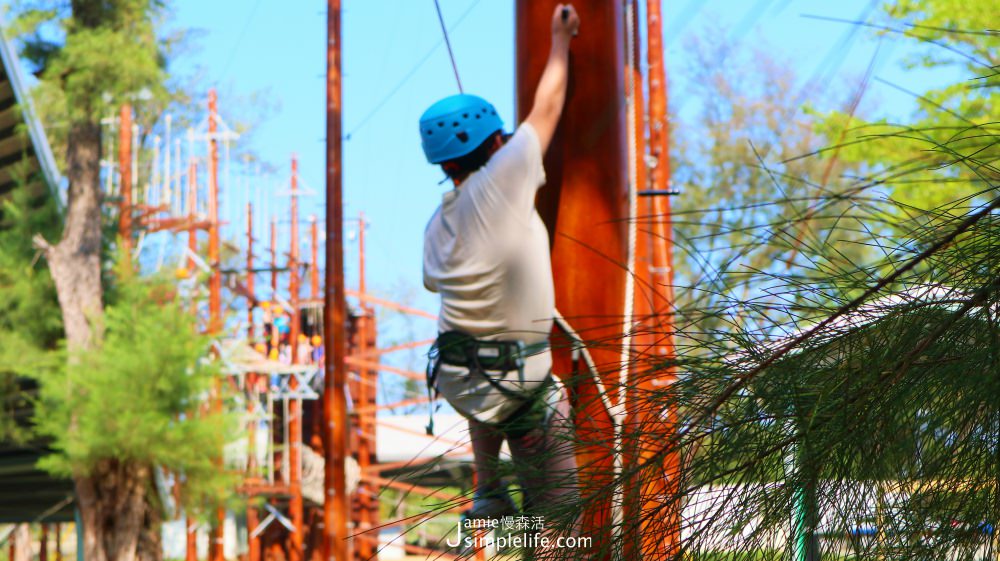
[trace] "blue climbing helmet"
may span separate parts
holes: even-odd
[[[503,129],[503,123],[492,104],[477,96],[466,94],[458,94],[443,99],[435,103],[422,114],[420,121],[420,131],[424,153],[430,163],[436,164],[455,159],[470,153],[494,133]]]

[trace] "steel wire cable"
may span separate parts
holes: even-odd
[[[444,42],[443,38],[432,47],[374,107],[344,136],[345,140],[349,140],[383,108],[402,88],[432,56]],[[455,21],[447,31],[454,32],[457,28],[483,0],[475,0]]]

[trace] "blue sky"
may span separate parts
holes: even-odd
[[[443,174],[423,161],[416,124],[422,110],[438,98],[457,92],[432,0],[344,0],[344,131],[351,136],[344,142],[346,214],[364,213],[371,223],[368,232],[368,281],[372,291],[434,310],[436,300],[421,289],[422,228],[448,186],[439,184]],[[274,183],[287,179],[290,154],[298,154],[302,179],[318,193],[302,201],[302,216],[323,215],[325,103],[326,2],[313,0],[289,2],[273,0],[174,0],[170,25],[201,30],[195,42],[198,48],[177,62],[177,69],[186,73],[202,67],[204,80],[198,85],[219,87],[221,108],[231,119],[256,122],[253,134],[242,142],[276,167],[273,176],[258,183],[258,191],[287,191]],[[683,0],[663,4],[668,69],[672,81],[671,103],[687,107],[693,100],[683,98],[684,82],[675,72],[685,62],[687,38],[694,34],[725,33],[743,45],[764,48],[805,77],[836,62],[825,81],[847,88],[863,73],[875,52],[877,39],[872,32],[861,29],[847,51],[839,46],[850,25],[807,17],[812,15],[853,20],[864,14],[873,0]],[[493,100],[509,127],[513,113],[513,0],[440,0],[465,89]],[[903,70],[900,60],[914,49],[893,39],[881,49],[875,76],[918,92],[942,76]],[[876,113],[902,118],[913,106],[909,97],[884,84],[874,83],[866,100]],[[256,91],[275,110],[259,112],[244,99]],[[271,211],[286,216],[287,197],[274,197],[267,203]],[[349,264],[357,259],[353,243],[346,249]],[[229,199],[229,206],[242,206],[239,193]]]

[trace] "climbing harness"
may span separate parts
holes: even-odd
[[[547,349],[548,341],[527,346],[521,341],[482,340],[460,331],[449,331],[440,334],[429,351],[426,375],[428,398],[431,403],[427,435],[433,435],[433,415],[436,399],[440,394],[437,382],[442,366],[458,367],[467,371],[469,381],[474,384],[481,380],[505,398],[520,405],[509,417],[525,412],[549,387],[550,375],[537,387],[527,391],[504,386],[510,372],[517,372],[517,380],[523,383],[525,379],[525,362],[527,357]]]

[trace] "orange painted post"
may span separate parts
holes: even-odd
[[[248,544],[248,548],[247,561],[261,561],[261,541],[259,535],[255,536],[252,534],[259,524],[259,517],[257,509],[253,507],[248,507],[246,516],[247,520]]]
[[[196,263],[194,257],[197,252],[197,228],[194,223],[196,218],[197,200],[197,167],[193,158],[189,161],[188,182],[188,194],[187,198],[188,208],[187,224],[188,232],[188,244],[189,256],[187,262],[187,271],[192,275],[196,275]],[[186,522],[186,561],[197,561],[197,538],[196,527],[193,520],[187,515]],[[197,311],[196,300],[192,298],[192,310]]]
[[[633,309],[629,324],[634,333],[630,341],[630,357],[629,379],[622,395],[626,406],[625,424],[622,430],[622,463],[625,470],[635,469],[643,458],[643,449],[651,435],[647,434],[647,411],[650,405],[646,399],[650,373],[643,359],[654,344],[653,308],[650,304],[651,241],[645,224],[650,213],[650,203],[647,197],[637,198],[635,262],[633,270],[635,289],[632,301]],[[641,47],[638,20],[638,0],[630,0],[627,17],[632,19],[626,56],[626,95],[631,95],[632,111],[631,116],[632,150],[630,155],[635,191],[647,189],[645,105],[643,90],[643,79],[639,62]],[[649,469],[644,473],[636,473],[622,484],[624,493],[622,557],[626,559],[662,558],[663,550],[646,544],[655,542],[655,522],[644,514],[645,500],[649,487],[647,480]]]
[[[367,366],[359,369],[359,382],[356,386],[358,407],[357,415],[360,431],[357,441],[356,458],[362,474],[376,462],[375,421],[376,387],[378,374],[375,369]],[[363,533],[372,539],[357,540],[354,557],[359,561],[371,559],[377,554],[377,538],[367,533],[377,526],[378,520],[377,502],[373,498],[377,491],[367,482],[360,482],[356,494],[356,502],[352,515],[356,533]],[[353,354],[357,356],[367,356],[375,346],[375,328],[373,312],[370,306],[362,299],[360,315],[356,319],[356,344]],[[365,239],[366,222],[363,213],[358,217],[359,265],[359,294],[366,294]]]
[[[119,213],[119,235],[124,253],[130,259],[131,254],[132,230],[132,213],[133,209],[132,192],[132,157],[131,153],[132,143],[132,107],[128,104],[121,106],[119,122],[119,192],[120,198]]]
[[[318,243],[318,222],[316,216],[310,216],[310,247],[311,251],[310,260],[310,298],[314,301],[318,300],[319,296],[320,283],[319,278]]]
[[[194,519],[189,514],[186,518],[186,554],[185,561],[198,561],[197,552],[197,527]]]
[[[277,250],[277,216],[272,216],[270,227],[270,251],[271,285],[271,311],[272,315],[271,330],[266,336],[270,344],[270,349],[274,350],[279,348],[280,336],[276,322],[279,315],[273,312],[277,306],[277,293],[278,273]]]
[[[623,340],[623,324],[608,318],[624,319],[628,274],[619,264],[628,262],[629,242],[628,166],[625,94],[625,3],[602,0],[577,0],[573,2],[583,24],[570,47],[568,95],[558,129],[545,156],[546,184],[539,192],[537,208],[550,233],[556,308],[584,342],[603,341],[587,348],[597,368],[593,373],[585,360],[570,350],[573,345],[563,330],[556,328],[553,344],[553,372],[563,378],[573,377],[574,418],[578,445],[579,482],[585,503],[581,515],[581,534],[592,539],[592,552],[576,552],[593,560],[612,559],[620,527],[611,523],[619,505],[615,477],[617,408],[613,407],[621,379],[622,347],[606,343]],[[548,59],[551,36],[551,19],[557,0],[517,0],[515,16],[517,97],[518,118],[523,120],[532,108],[538,83]]]
[[[209,93],[209,119],[208,123],[209,149],[208,171],[209,191],[208,209],[209,217],[209,264],[212,269],[210,279],[210,318],[209,331],[216,336],[221,330],[221,282],[220,259],[220,231],[218,173],[218,145],[216,137],[217,131],[217,106],[215,89],[211,89]]]
[[[324,323],[326,360],[325,365],[325,383],[323,400],[325,460],[323,529],[324,535],[323,550],[326,561],[348,561],[348,502],[345,485],[345,465],[347,453],[347,424],[345,355],[346,302],[344,282],[342,178],[342,146],[341,0],[328,0],[327,21],[328,26],[327,57],[326,200],[326,229],[327,233]]]
[[[196,263],[194,257],[197,252],[197,229],[194,224],[196,218],[197,192],[197,167],[195,162],[192,158],[189,165],[188,182],[188,241],[189,257],[187,263],[187,269],[193,276],[195,273]]]
[[[675,359],[673,312],[674,301],[673,243],[670,195],[666,194],[670,189],[670,131],[668,117],[668,95],[662,36],[662,19],[659,0],[647,0],[647,27],[650,88],[650,115],[649,124],[650,154],[656,163],[650,170],[653,190],[663,194],[652,197],[652,283],[656,291],[655,310],[659,331],[663,335],[655,351],[660,361]],[[681,551],[681,516],[680,489],[681,469],[679,450],[668,450],[664,458],[663,467],[664,478],[645,493],[650,499],[650,509],[666,500],[669,506],[658,519],[661,527],[649,534],[662,533],[662,542],[656,545],[665,549],[664,554],[669,558],[679,558]],[[677,406],[668,404],[667,418],[656,435],[660,442],[673,441],[677,428]],[[676,380],[676,366],[672,364],[659,373],[656,386],[671,386]],[[651,499],[658,494],[664,498],[659,501]]]
[[[209,117],[208,124],[209,146],[208,174],[209,188],[208,210],[209,216],[209,265],[211,269],[209,288],[209,332],[214,336],[220,335],[222,327],[221,318],[220,224],[219,213],[218,164],[217,121],[217,102],[215,89],[210,89],[209,94]],[[224,561],[224,537],[225,509],[221,506],[216,509],[216,518],[212,533],[209,556],[210,561]],[[217,414],[221,414],[221,383],[216,379],[211,409]],[[220,470],[222,466],[221,455],[217,460]]]
[[[290,532],[289,561],[303,561],[304,527],[304,510],[301,486],[302,430],[302,400],[292,397],[288,406],[289,445],[290,449],[289,458],[290,471],[289,475],[290,499],[289,509],[294,530]],[[301,358],[298,353],[301,328],[300,324],[299,295],[300,290],[299,267],[298,175],[297,160],[293,154],[291,162],[291,202],[290,207],[291,219],[290,248],[288,264],[289,272],[289,296],[291,307],[289,312],[291,316],[289,340],[292,363],[299,364]],[[289,386],[293,392],[298,389],[298,381],[293,377]]]
[[[253,243],[253,211],[252,202],[247,202],[247,291],[250,296],[248,300],[248,343],[253,344],[255,338],[254,319],[253,315],[256,300],[254,296],[255,282]],[[250,478],[256,480],[255,473],[257,468],[256,455],[256,434],[257,422],[253,415],[253,404],[257,397],[257,373],[247,373],[246,382],[246,390],[249,396],[247,408],[250,415],[250,423],[248,429],[248,456],[247,471]],[[259,517],[257,509],[253,504],[254,495],[248,496],[248,505],[246,515],[247,520],[248,548],[248,561],[261,561],[261,545],[259,535],[255,536],[253,532],[259,524]]]

